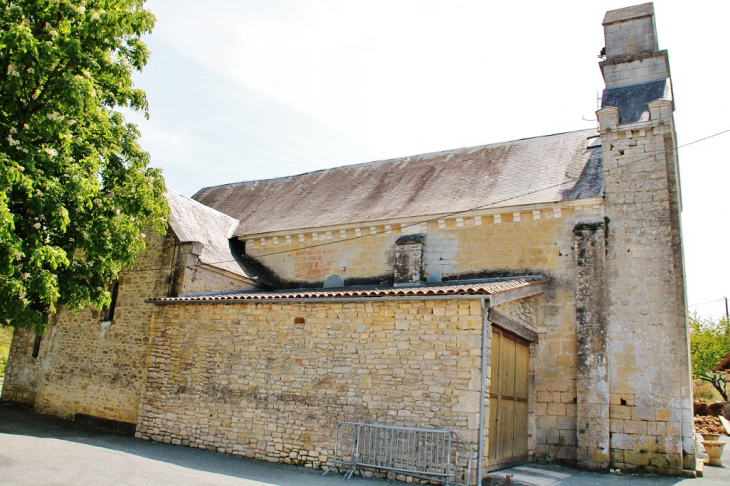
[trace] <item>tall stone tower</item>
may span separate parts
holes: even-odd
[[[604,431],[591,437],[590,447],[609,456],[611,466],[627,470],[661,471],[679,475],[693,475],[695,464],[684,271],[680,216],[681,206],[676,137],[673,115],[674,105],[668,56],[666,50],[659,50],[652,2],[607,12],[603,22],[605,33],[605,58],[600,65],[606,85],[602,98],[602,108],[597,111],[604,154],[606,323],[604,336],[607,361],[607,392],[597,399],[598,410],[603,416]],[[595,456],[578,457],[590,467]]]

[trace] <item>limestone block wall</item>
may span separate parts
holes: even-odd
[[[514,321],[532,331],[538,332],[538,315],[539,297],[531,297],[512,301],[494,306],[490,310],[495,310],[504,316]]]
[[[80,413],[127,423],[135,423],[146,372],[145,362],[149,344],[149,324],[153,309],[143,301],[148,298],[167,294],[169,272],[174,240],[172,236],[164,237],[152,231],[147,236],[147,250],[139,256],[134,268],[120,276],[118,297],[113,322],[100,322],[98,310],[88,307],[76,315],[65,310],[51,317],[47,331],[42,338],[39,355],[36,359],[31,356],[35,336],[32,332],[16,331],[11,349],[9,372],[6,376],[2,398],[25,403],[41,411],[67,417]]]
[[[233,264],[232,261],[219,262],[223,267],[218,265],[202,264],[199,257],[203,249],[203,244],[198,242],[187,242],[181,243],[177,241],[173,256],[174,260],[172,282],[169,289],[169,295],[176,296],[182,294],[234,290],[249,290],[257,287],[249,280],[224,268],[229,264]],[[227,259],[233,259],[230,255]]]
[[[478,426],[482,321],[479,301],[469,300],[415,302],[289,303],[172,305],[156,308],[147,384],[136,435],[141,438],[316,468],[332,463],[336,424],[341,421],[362,421],[405,426],[449,427],[463,439],[476,445]]]
[[[440,220],[414,226],[389,225],[390,234],[386,234],[386,225],[373,226],[376,236],[317,247],[318,243],[340,239],[340,231],[333,228],[327,241],[327,231],[319,231],[315,242],[312,233],[296,234],[262,238],[247,240],[246,253],[259,259],[284,278],[294,279],[300,270],[314,283],[334,273],[353,280],[392,273],[396,239],[406,233],[425,234],[424,260],[427,274],[437,270],[446,278],[492,276],[502,274],[543,274],[548,280],[548,291],[542,296],[497,306],[496,309],[538,334],[539,340],[531,345],[531,381],[535,385],[531,392],[528,445],[531,456],[572,461],[576,459],[576,339],[574,225],[577,218],[603,217],[602,200],[596,199],[557,204],[549,208],[514,208],[495,214]],[[349,228],[343,232],[344,239],[355,237],[355,229]],[[371,229],[364,226],[360,230],[361,236]]]
[[[606,239],[604,219],[592,219],[577,222],[575,229],[575,240],[577,271],[576,287],[577,333],[577,391],[577,458],[580,466],[589,469],[605,469],[610,462],[609,393],[608,367],[609,351],[607,341],[607,310],[608,304],[606,284]]]
[[[614,63],[611,61],[605,61],[601,64],[605,81],[608,87],[622,86],[627,84],[644,82],[666,78],[669,74],[669,69],[665,51],[659,53],[645,56],[631,62],[622,62]]]
[[[602,199],[593,199],[557,204],[548,208],[516,208],[505,213],[439,220],[416,225],[395,223],[307,233],[247,238],[246,253],[264,264],[284,280],[317,286],[333,273],[342,276],[348,284],[366,280],[374,282],[380,279],[392,281],[395,257],[395,241],[404,234],[420,233],[425,235],[424,260],[426,274],[437,271],[446,279],[481,276],[480,273],[541,271],[561,273],[566,266],[575,265],[569,261],[572,254],[572,228],[575,218],[602,214]]]
[[[681,240],[679,188],[673,124],[670,110],[652,109],[652,122],[602,127],[604,159],[607,229],[607,286],[609,299],[608,318],[610,401],[611,460],[614,466],[623,469],[679,471],[694,468],[694,449],[684,283]]]
[[[31,331],[16,329],[13,334],[2,390],[2,394],[0,398],[4,401],[10,401],[30,405],[34,405],[37,389],[40,364],[40,360],[31,357],[35,339],[35,334]]]
[[[90,307],[77,314],[63,310],[50,318],[46,334],[42,338],[38,358],[31,357],[36,334],[18,329],[14,335],[1,399],[28,404],[41,411],[67,417],[80,413],[127,423],[136,423],[142,391],[145,382],[152,306],[144,303],[145,299],[168,295],[173,256],[178,245],[173,235],[162,236],[151,230],[146,238],[147,249],[139,257],[134,268],[120,276],[118,297],[113,322],[100,322],[99,311]],[[181,283],[188,292],[198,292],[251,288],[237,276],[210,268],[184,266]]]
[[[607,12],[603,22],[606,42],[606,56],[611,57],[624,57],[640,53],[656,51],[658,47],[656,31],[654,23],[654,15],[653,4],[643,4]]]

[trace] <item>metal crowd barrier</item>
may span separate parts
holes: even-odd
[[[474,485],[475,480],[472,476],[473,467],[477,458],[473,445],[461,441],[453,432],[441,429],[435,429],[391,426],[350,422],[342,422],[337,425],[333,465],[325,471],[325,475],[340,466],[350,467],[345,478],[350,479],[354,472],[362,468],[371,468],[389,471],[427,480],[443,482],[447,485],[462,486]]]

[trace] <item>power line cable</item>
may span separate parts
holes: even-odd
[[[412,223],[400,226],[401,229],[447,218],[477,210],[484,209],[510,200],[519,198],[579,181],[581,178],[571,178],[566,181],[516,195],[486,204],[450,213],[443,214],[435,217]],[[655,158],[659,155],[673,152],[685,147],[705,141],[730,132],[730,128],[716,133],[673,148],[667,149],[627,163],[611,168],[602,170],[601,173],[605,173],[653,158]],[[260,258],[310,249],[322,247],[379,235],[385,233],[385,231],[376,231],[376,232],[350,238],[346,238],[318,244],[306,246],[294,249],[286,250],[259,255],[255,258]],[[212,262],[204,262],[205,264],[210,265],[233,262],[238,261],[235,259],[229,259],[225,260]],[[165,268],[155,268],[151,269],[128,270],[127,272],[141,272],[161,270]],[[591,174],[595,176],[598,172]]]
[[[689,307],[694,307],[703,305],[711,303],[720,302],[724,301],[724,298],[719,298],[721,299],[717,299],[700,303],[696,304],[689,305]]]
[[[531,191],[526,192],[486,204],[450,213],[443,214],[435,217],[412,223],[400,226],[401,229],[447,218],[477,210],[484,209],[511,200],[530,195],[579,181],[581,178],[575,177],[562,182]],[[659,155],[673,152],[686,147],[730,132],[730,128],[676,147],[664,150],[633,161],[622,164],[612,168],[602,170],[601,173],[605,173],[650,159],[655,158]],[[260,258],[288,253],[301,251],[375,236],[387,233],[384,230],[349,238],[344,238],[314,245],[304,246],[299,248],[279,251],[259,255],[255,258]],[[211,265],[236,261],[234,258],[228,260],[213,262],[206,262],[206,264]],[[598,172],[591,174],[595,176]]]

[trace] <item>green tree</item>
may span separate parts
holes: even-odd
[[[716,320],[702,318],[696,314],[692,314],[689,319],[690,334],[691,342],[690,347],[692,362],[692,370],[694,379],[710,383],[723,397],[728,402],[724,372],[716,373],[712,371],[730,351],[730,326],[726,319]]]
[[[76,311],[89,303],[100,306],[109,302],[108,283],[116,278],[123,266],[131,267],[137,255],[145,248],[143,230],[148,227],[164,232],[167,207],[163,197],[164,183],[160,170],[148,167],[149,155],[139,147],[137,126],[127,123],[116,109],[125,107],[148,114],[145,92],[132,86],[131,74],[146,64],[149,52],[140,37],[152,29],[155,17],[144,8],[144,0],[0,0],[0,321],[4,325],[45,330],[48,315],[63,306]]]

